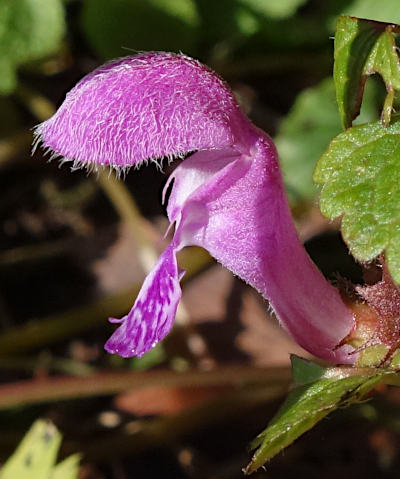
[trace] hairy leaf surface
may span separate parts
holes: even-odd
[[[400,283],[400,122],[398,118],[388,127],[384,127],[380,121],[351,128],[336,137],[330,144],[327,150],[318,162],[314,175],[315,182],[323,185],[320,201],[321,212],[328,218],[333,219],[343,215],[342,228],[343,236],[353,255],[360,261],[370,261],[384,251],[391,275],[396,282]]]

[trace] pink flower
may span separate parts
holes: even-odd
[[[172,241],[147,277],[131,311],[122,320],[112,320],[121,324],[105,345],[108,351],[126,357],[144,354],[167,335],[171,329],[181,295],[180,280],[184,273],[177,265],[176,252],[189,244],[205,247],[218,261],[255,288],[268,300],[281,324],[301,346],[316,356],[335,362],[354,363],[357,358],[350,346],[338,346],[354,327],[354,316],[342,301],[338,291],[328,283],[310,259],[298,239],[291,217],[284,190],[276,151],[271,139],[251,123],[238,106],[228,86],[210,69],[186,56],[167,53],[149,53],[121,59],[102,66],[84,78],[71,90],[55,115],[37,127],[36,133],[45,146],[57,154],[80,165],[90,166],[109,165],[119,169],[141,164],[144,160],[177,157],[196,151],[175,169],[165,188],[172,184],[167,210],[170,222],[175,224],[175,233]]]

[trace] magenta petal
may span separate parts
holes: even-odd
[[[280,322],[300,345],[318,357],[336,362],[354,363],[358,356],[347,346],[338,347],[354,326],[354,317],[343,303],[337,290],[328,283],[309,258],[297,237],[285,195],[276,152],[271,140],[248,120],[238,106],[228,86],[216,74],[200,63],[186,56],[160,52],[125,58],[106,64],[84,78],[71,91],[55,115],[37,127],[36,136],[48,150],[82,165],[110,165],[119,169],[138,164],[148,159],[179,156],[194,150],[198,151],[181,164],[172,175],[173,185],[167,209],[170,221],[176,225],[175,238],[146,279],[134,306],[107,343],[106,350],[125,356],[142,355],[170,332],[181,293],[179,281],[182,274],[178,269],[175,254],[177,249],[190,244],[203,246],[220,262],[255,288],[269,301]]]
[[[67,95],[65,100],[54,116],[37,127],[36,134],[46,147],[59,155],[83,165],[109,165],[120,168],[136,165],[147,159],[178,156],[194,150],[228,147],[236,143],[244,143],[251,126],[238,106],[229,88],[223,80],[205,66],[187,56],[170,53],[158,52],[123,58],[100,67],[80,81]]]
[[[129,313],[121,320],[121,324],[104,346],[108,352],[118,354],[124,357],[141,356],[152,348],[170,332],[175,316],[177,307],[181,297],[181,290],[179,282],[183,272],[178,270],[174,246],[171,244],[160,257],[156,265],[146,278],[134,305]]]
[[[194,154],[174,171],[175,181],[171,195],[173,215],[180,218],[180,234],[185,243],[204,247],[221,263],[258,290],[271,304],[280,322],[290,333],[298,343],[314,355],[334,362],[353,363],[358,355],[348,355],[353,350],[348,347],[335,348],[354,327],[354,319],[349,309],[343,303],[337,290],[327,282],[308,256],[298,238],[294,228],[283,187],[275,149],[270,139],[264,135],[254,146],[248,155],[240,155],[201,184],[191,181],[196,187],[190,196],[182,185],[188,177],[188,170],[192,169],[192,176],[201,169],[199,162],[204,161],[203,170],[207,164],[207,156],[203,153]],[[185,196],[185,202],[176,201],[180,196]],[[182,207],[178,213],[178,204]]]
[[[175,222],[179,223],[181,211],[186,201],[193,193],[199,187],[210,180],[214,176],[221,173],[221,170],[227,165],[238,158],[239,153],[232,149],[227,149],[223,150],[211,150],[201,151],[194,154],[188,159],[184,161],[174,170],[164,188],[163,197],[173,181],[173,187],[168,201],[167,210],[168,217],[171,223]]]

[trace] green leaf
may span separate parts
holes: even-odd
[[[358,261],[370,261],[384,251],[388,266],[393,279],[398,283],[400,282],[400,193],[399,185],[400,181],[400,119],[395,119],[389,127],[384,127],[379,121],[350,128],[335,138],[318,162],[314,175],[315,182],[323,185],[320,201],[320,207],[323,214],[330,219],[343,215],[342,228],[343,236],[353,255]]]
[[[275,141],[279,153],[285,181],[289,196],[292,202],[299,201],[311,201],[318,190],[312,180],[312,174],[318,159],[324,152],[332,138],[341,132],[340,120],[335,99],[335,90],[332,78],[327,78],[314,87],[302,91],[297,97],[291,110],[281,123]],[[357,121],[371,121],[375,119],[378,112],[378,98],[379,94],[376,82],[370,81],[367,86],[362,111]]]
[[[193,0],[88,0],[84,0],[82,12],[82,23],[86,36],[95,50],[102,58],[109,59],[130,54],[137,51],[150,50],[181,51],[189,54],[195,50],[199,20],[196,6]]]
[[[337,377],[322,379],[309,384],[300,386],[291,391],[281,408],[265,430],[251,444],[251,448],[258,448],[249,464],[245,470],[246,474],[252,473],[309,429],[330,413],[335,410],[359,401],[367,393],[382,381],[387,372],[382,371],[363,376],[352,376],[343,378]]]
[[[293,379],[297,385],[303,385],[312,382],[322,378],[327,369],[311,361],[292,354],[290,358],[291,359],[291,363]]]
[[[18,66],[26,62],[39,59],[53,53],[59,48],[60,42],[65,32],[64,9],[61,0],[3,0],[0,4],[0,94],[6,94],[12,92],[16,86],[16,70]]]
[[[356,0],[343,11],[343,15],[349,15],[360,18],[365,18],[377,21],[400,24],[400,12],[398,0],[386,0],[382,1],[372,0]]]
[[[44,420],[38,420],[33,425],[24,438],[14,453],[0,471],[0,479],[36,479],[48,477],[56,460],[57,453],[61,443],[61,435],[57,430],[53,424]]]
[[[56,466],[55,466],[49,479],[78,479],[79,470],[80,454],[75,454],[70,456]]]
[[[23,439],[12,456],[9,458],[0,471],[0,479],[78,479],[79,465],[79,455],[71,456],[59,464],[58,466],[54,467],[61,442],[62,437],[58,430],[51,422],[44,420],[37,420],[32,426]]]
[[[296,11],[299,7],[307,2],[307,0],[239,0],[241,4],[251,8],[251,9],[260,14],[272,18],[281,19],[289,17],[295,14]]]
[[[343,16],[338,19],[335,40],[335,54],[334,77],[338,106],[343,127],[348,128],[359,113],[362,100],[364,87],[367,76],[378,72],[384,81],[388,95],[388,101],[382,114],[386,124],[390,121],[391,108],[394,97],[394,91],[400,89],[400,64],[396,49],[394,33],[400,31],[400,26]]]

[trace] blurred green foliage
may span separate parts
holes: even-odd
[[[189,53],[194,53],[195,42],[198,35],[199,19],[195,4],[192,0],[149,0],[145,2],[141,0],[88,0],[84,2],[82,13],[82,23],[85,34],[98,55],[104,59],[108,59],[131,54],[138,51],[149,50],[183,51]]]
[[[287,0],[277,1],[243,0],[239,0],[244,6],[248,7],[258,13],[266,16],[279,19],[289,17],[294,15],[299,6],[303,5],[308,0]]]
[[[73,455],[56,465],[57,454],[61,444],[62,437],[58,430],[51,422],[43,420],[37,420],[31,427],[12,456],[6,462],[2,467],[0,471],[0,479],[78,479],[79,465],[80,455]]]
[[[350,4],[342,10],[342,15],[350,15],[355,17],[375,20],[390,23],[400,24],[400,15],[399,2],[396,0],[383,0],[379,1],[375,0],[356,0],[348,3]]]
[[[64,9],[61,0],[3,0],[0,4],[0,95],[12,92],[16,86],[16,70],[19,65],[42,58],[57,51],[61,40],[65,33]]]
[[[281,122],[275,141],[281,157],[281,163],[285,176],[285,181],[291,202],[311,200],[317,192],[317,187],[313,181],[313,170],[318,159],[323,153],[331,141],[341,130],[340,118],[336,102],[334,82],[332,78],[327,78],[318,85],[304,90],[298,95],[290,112]],[[362,123],[375,120],[379,110],[379,99],[382,95],[378,83],[370,81],[366,89],[362,111],[356,123]]]

